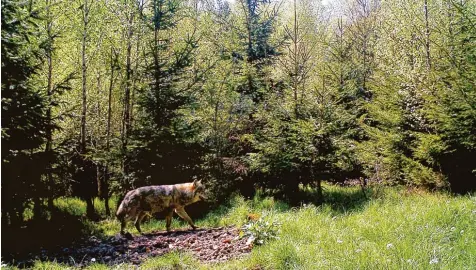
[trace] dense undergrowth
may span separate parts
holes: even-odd
[[[264,245],[256,246],[248,257],[219,264],[204,264],[195,259],[189,254],[176,252],[160,257],[151,258],[141,265],[141,269],[344,269],[476,269],[476,195],[455,196],[444,193],[432,193],[402,188],[382,188],[370,190],[364,195],[360,188],[325,185],[324,194],[326,199],[320,206],[312,203],[313,191],[309,189],[302,189],[303,194],[309,202],[298,207],[291,207],[287,204],[259,194],[249,201],[237,195],[225,205],[195,222],[202,227],[213,227],[229,225],[242,226],[248,222],[250,214],[280,224],[278,239],[267,241]],[[100,237],[114,236],[119,230],[119,223],[113,219],[107,219],[96,223],[89,223],[85,225],[89,232]],[[78,200],[70,198],[56,201],[57,207],[76,215],[83,215],[85,206]],[[163,220],[150,219],[142,227],[144,231],[164,230],[165,225]],[[62,269],[69,266],[58,264],[54,262],[37,262],[34,267],[38,269]],[[186,224],[174,217],[173,228],[187,228]],[[106,265],[94,264],[87,269],[108,269]],[[131,265],[117,265],[116,270],[133,266]],[[128,228],[132,233],[136,233],[131,224]]]

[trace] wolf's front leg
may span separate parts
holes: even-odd
[[[185,211],[186,210],[182,207],[180,208],[176,208],[175,211],[178,215],[189,223],[189,224],[193,229],[194,230],[198,228],[194,225],[194,224],[192,220]]]
[[[121,235],[125,235],[126,221],[123,217],[121,220],[120,218],[121,226],[120,233]]]

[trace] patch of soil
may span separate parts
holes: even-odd
[[[85,243],[73,248],[65,248],[60,252],[56,254],[47,254],[46,252],[40,255],[40,260],[53,260],[75,266],[84,266],[96,262],[112,265],[123,263],[128,263],[139,264],[148,257],[162,255],[172,251],[187,251],[192,253],[196,257],[203,262],[218,262],[242,256],[250,252],[252,247],[249,243],[246,238],[239,239],[239,229],[232,227],[220,227],[220,228],[189,230],[184,231],[160,232],[159,231],[135,236],[130,241],[123,236],[117,235],[105,240],[100,240],[93,236]]]

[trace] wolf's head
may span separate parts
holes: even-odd
[[[205,186],[203,185],[201,180],[195,180],[193,181],[194,193],[194,201],[196,201],[203,200],[203,201],[207,200],[207,198],[205,194],[206,193],[205,188]]]

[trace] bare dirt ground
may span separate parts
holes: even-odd
[[[232,227],[222,227],[218,228],[190,230],[166,232],[160,231],[134,236],[132,240],[119,235],[103,240],[92,237],[85,243],[75,247],[67,248],[63,248],[60,253],[52,254],[43,253],[38,259],[43,260],[54,260],[74,266],[84,266],[94,262],[110,265],[115,265],[123,263],[139,264],[147,258],[155,256],[160,256],[172,251],[186,251],[191,253],[198,259],[203,262],[217,262],[224,261],[242,256],[251,251],[251,245],[248,244],[246,238],[239,239],[239,229]]]

